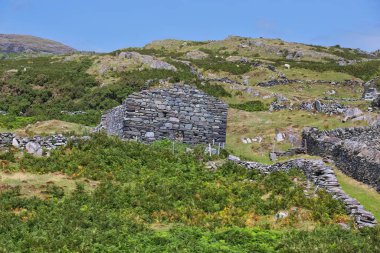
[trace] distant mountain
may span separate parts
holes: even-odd
[[[66,54],[75,52],[76,50],[70,47],[58,42],[28,35],[3,34],[0,34],[0,53],[34,53],[57,54]]]

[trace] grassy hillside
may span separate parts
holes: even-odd
[[[7,187],[2,187],[0,197],[1,226],[0,231],[0,250],[9,253],[27,248],[32,251],[55,252],[63,249],[67,252],[77,251],[88,252],[93,250],[117,252],[129,251],[144,252],[178,251],[183,252],[273,252],[278,251],[315,252],[340,250],[344,252],[360,251],[375,252],[379,249],[379,228],[360,231],[344,230],[333,224],[348,220],[342,204],[320,189],[314,197],[307,197],[304,193],[305,178],[299,171],[262,175],[248,171],[231,163],[227,163],[214,172],[203,167],[208,158],[203,155],[203,148],[195,148],[191,154],[185,152],[186,145],[177,144],[173,155],[171,142],[158,142],[150,146],[132,142],[124,142],[117,139],[99,135],[88,142],[58,150],[49,157],[41,159],[26,156],[19,158],[7,155],[9,163],[2,169]],[[277,220],[274,215],[280,211],[288,211],[290,216]],[[50,182],[35,174],[55,173]],[[37,186],[45,191],[25,192],[25,185],[34,190]],[[17,172],[18,176],[8,176]]]
[[[189,147],[178,143],[168,141],[160,141],[148,146],[134,142],[126,142],[102,135],[94,135],[90,141],[75,145],[71,143],[66,147],[52,152],[49,157],[35,158],[16,150],[0,153],[0,252],[18,252],[28,248],[32,252],[309,252],[380,252],[380,228],[343,230],[341,224],[353,224],[342,205],[322,190],[314,191],[299,171],[261,175],[227,162],[225,158],[228,152],[255,161],[270,163],[268,152],[285,150],[299,143],[301,130],[308,125],[324,129],[366,125],[378,116],[378,111],[366,112],[371,102],[361,100],[364,82],[380,75],[380,59],[358,50],[342,48],[338,46],[326,47],[287,42],[276,39],[230,37],[224,40],[199,42],[171,40],[155,41],[142,48],[128,48],[105,54],[38,55],[8,54],[0,60],[0,132],[10,131],[25,136],[61,133],[87,135],[92,127],[98,124],[103,112],[120,104],[129,94],[146,89],[169,86],[178,82],[190,84],[229,103],[226,149],[221,156],[207,157],[202,146]],[[339,103],[350,108],[358,107],[366,113],[362,120],[342,122],[343,116],[296,109],[298,104],[315,101]],[[338,173],[342,187],[378,217],[378,196]],[[292,110],[269,111],[271,103],[282,99],[293,106]],[[258,86],[260,82],[288,79],[299,81],[268,87]],[[284,141],[275,141],[275,131],[287,134]],[[210,169],[210,161],[221,166],[218,170]],[[136,52],[136,59],[121,52]],[[288,215],[283,218],[275,218],[280,211]],[[257,139],[251,143],[243,143],[244,138]],[[162,63],[170,64],[171,68],[165,70]],[[350,85],[340,83],[348,80],[353,81]]]

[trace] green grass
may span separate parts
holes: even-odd
[[[368,211],[372,212],[376,219],[380,222],[380,195],[377,191],[362,183],[361,183],[346,175],[337,169],[335,171],[338,180],[343,190],[352,197],[358,200]]]
[[[282,132],[291,131],[300,138],[300,135],[304,127],[317,127],[321,129],[328,130],[343,127],[366,125],[366,122],[350,122],[343,123],[339,117],[333,116],[329,116],[322,114],[314,114],[303,111],[290,111],[286,110],[274,112],[248,112],[234,109],[230,109],[228,113],[227,138],[227,148],[237,155],[242,156],[251,160],[260,162],[269,163],[268,153],[273,150],[285,150],[292,146],[286,141],[279,143],[275,143],[274,139],[275,135],[275,130],[278,129]],[[241,138],[253,138],[259,136],[263,137],[263,143],[246,144],[242,143]]]
[[[14,131],[15,129],[19,129],[24,127],[37,121],[38,120],[34,117],[25,117],[10,115],[0,115],[0,127],[1,131]]]
[[[337,99],[342,98],[354,98],[358,99],[362,96],[363,88],[359,86],[346,86],[342,85],[320,84],[300,84],[296,83],[296,84],[283,85],[279,85],[271,87],[265,88],[264,89],[271,92],[281,94],[288,98],[293,99],[301,99],[305,100],[310,99],[322,99],[325,97],[329,97]],[[336,94],[332,95],[328,95],[327,92],[332,90],[336,91]]]

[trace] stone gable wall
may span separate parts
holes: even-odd
[[[102,117],[102,122],[95,130],[105,129],[108,133],[127,139],[137,139],[145,142],[149,142],[165,138],[180,141],[191,144],[206,143],[216,142],[217,143],[225,143],[226,139],[227,111],[228,107],[225,103],[190,86],[184,85],[176,85],[168,89],[147,90],[132,94],[124,101],[122,105],[109,111]]]

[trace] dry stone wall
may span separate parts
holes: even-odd
[[[38,156],[42,156],[44,150],[49,151],[57,148],[63,146],[67,145],[69,140],[76,142],[80,140],[86,140],[90,138],[89,136],[75,137],[77,136],[66,137],[61,134],[46,136],[23,137],[17,136],[12,133],[0,133],[0,149],[6,149],[10,147],[18,148],[24,150],[24,149],[28,152],[34,155]]]
[[[356,199],[352,198],[343,191],[339,184],[332,168],[326,165],[320,160],[315,160],[297,159],[271,165],[266,165],[255,162],[243,161],[239,158],[234,156],[229,156],[229,160],[241,165],[251,170],[254,169],[266,174],[278,171],[288,171],[293,168],[300,169],[306,176],[308,180],[312,182],[318,187],[324,189],[335,198],[340,200],[345,204],[348,215],[349,214],[353,217],[354,221],[358,227],[371,227],[376,226],[377,222],[373,214],[365,210]]]
[[[327,157],[333,160],[338,168],[342,170],[346,174],[357,180],[367,184],[373,187],[380,192],[380,126],[378,125],[368,127],[363,127],[341,128],[330,131],[320,131],[316,128],[309,128],[304,130],[303,134],[303,144],[305,149],[308,154]]]
[[[149,142],[165,138],[180,141],[191,144],[216,142],[217,143],[224,143],[226,139],[227,109],[227,105],[223,102],[200,91],[190,86],[177,84],[170,88],[151,90],[147,90],[130,95],[123,103],[122,105],[112,109],[103,115],[100,125],[94,130],[99,131],[103,129],[107,131],[107,133],[127,139],[137,139],[145,142]]]

